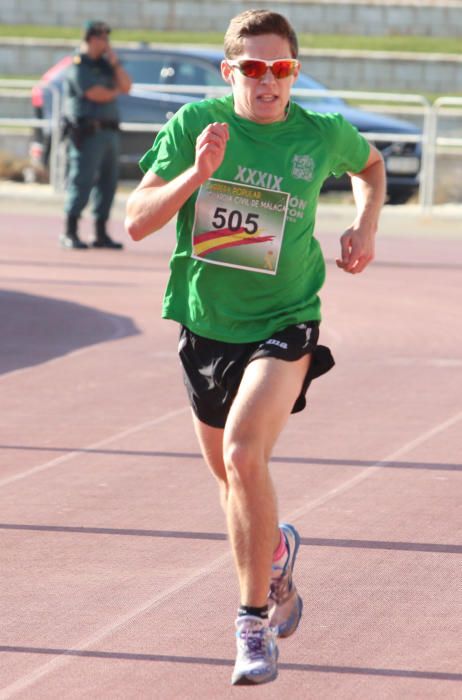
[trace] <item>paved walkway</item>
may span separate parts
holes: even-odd
[[[254,690],[229,686],[234,656],[233,622],[237,592],[215,485],[199,455],[176,357],[177,328],[158,317],[173,234],[171,226],[139,245],[127,240],[121,221],[123,201],[116,209],[111,233],[126,242],[126,251],[62,251],[56,243],[62,225],[60,207],[23,198],[0,198],[2,224],[0,264],[0,568],[2,576],[0,647],[0,699],[170,700],[232,698],[247,694],[267,700],[283,696],[294,700],[453,699],[462,698],[461,496],[462,354],[462,239],[460,223],[450,216],[425,221],[409,212],[386,211],[375,264],[360,277],[347,276],[334,267],[338,235],[351,213],[346,208],[320,208],[318,232],[328,260],[322,337],[336,355],[337,368],[311,387],[308,411],[292,417],[271,461],[282,517],[295,523],[303,537],[296,582],[305,600],[304,617],[297,635],[280,643],[280,673],[277,682]]]

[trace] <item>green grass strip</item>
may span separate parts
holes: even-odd
[[[462,54],[462,42],[457,38],[414,36],[393,36],[373,37],[327,34],[320,35],[303,33],[298,35],[301,48],[362,50],[367,51],[403,51],[429,53],[445,53]],[[172,32],[164,31],[160,32],[145,30],[121,30],[115,29],[112,34],[113,41],[128,41],[152,43],[193,44],[208,44],[221,46],[223,41],[223,32]],[[39,26],[33,25],[0,25],[0,37],[72,39],[78,42],[81,35],[81,28],[71,27]]]

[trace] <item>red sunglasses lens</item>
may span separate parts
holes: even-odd
[[[295,65],[294,61],[288,60],[282,60],[274,63],[272,67],[272,72],[274,76],[278,79],[282,79],[288,77],[294,73]]]
[[[239,67],[242,74],[249,78],[258,79],[262,77],[265,73],[267,69],[266,63],[264,61],[252,60],[246,60],[239,63]]]
[[[282,79],[288,77],[294,73],[296,63],[292,60],[285,60],[275,61],[271,67],[264,60],[244,60],[239,63],[239,68],[242,74],[249,78],[258,79],[262,78],[269,66],[275,79]]]

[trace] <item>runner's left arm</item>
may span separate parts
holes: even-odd
[[[377,230],[380,211],[384,203],[386,188],[386,177],[383,159],[379,151],[371,145],[368,159],[363,169],[357,173],[349,173],[351,179],[353,194],[357,211],[357,216],[352,224],[341,237],[341,258],[336,261],[338,267],[349,273],[354,274],[361,273],[374,258],[375,248],[375,235]]]

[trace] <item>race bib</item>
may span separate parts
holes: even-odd
[[[282,192],[215,179],[209,179],[200,188],[196,203],[195,217],[192,234],[192,257],[210,263],[270,274],[276,274],[283,238],[289,198],[289,193]]]

